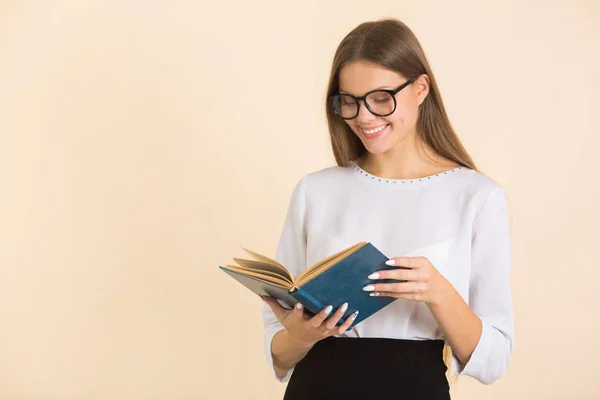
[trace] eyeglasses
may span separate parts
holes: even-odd
[[[397,103],[395,97],[396,94],[415,81],[413,79],[406,82],[394,90],[390,90],[380,89],[369,92],[362,97],[358,97],[348,94],[335,94],[329,97],[329,102],[334,112],[339,116],[346,120],[352,119],[358,117],[360,105],[358,101],[363,100],[368,110],[374,115],[382,117],[390,115],[396,110]]]

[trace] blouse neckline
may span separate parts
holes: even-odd
[[[386,185],[390,187],[413,187],[422,185],[434,181],[438,180],[443,177],[448,175],[452,175],[459,171],[467,169],[462,166],[457,167],[435,174],[413,179],[393,179],[385,178],[371,174],[362,168],[354,161],[350,161],[349,166],[358,177],[366,181],[381,185]]]

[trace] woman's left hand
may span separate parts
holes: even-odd
[[[387,283],[375,283],[364,287],[363,290],[370,292],[370,296],[384,296],[407,299],[407,300],[423,302],[429,305],[435,305],[441,302],[447,289],[450,284],[431,263],[426,257],[396,257],[391,259],[385,264],[399,267],[398,269],[377,271],[367,277],[372,280],[385,279],[401,280],[407,282]]]

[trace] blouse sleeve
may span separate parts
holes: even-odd
[[[288,206],[287,213],[282,231],[275,255],[275,260],[285,266],[294,276],[298,276],[306,267],[306,229],[305,231],[306,205],[305,197],[306,189],[306,176],[297,183],[294,189]],[[276,379],[280,382],[287,382],[290,378],[293,372],[294,368],[290,369],[285,376],[281,378],[276,375],[273,366],[273,359],[271,349],[271,345],[273,338],[278,331],[285,328],[277,319],[268,305],[264,304],[262,311],[262,316],[264,328],[264,351],[269,365]]]
[[[497,186],[488,196],[473,223],[471,276],[468,303],[472,310],[482,321],[482,331],[478,342],[468,362],[463,367],[454,356],[452,365],[458,373],[470,376],[485,384],[491,384],[502,376],[506,372],[513,349],[513,314],[510,284],[512,249],[507,201],[504,190]]]

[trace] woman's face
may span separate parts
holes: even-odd
[[[407,86],[395,95],[396,103],[396,109],[392,114],[384,117],[376,116],[369,111],[363,101],[359,101],[359,113],[356,118],[345,121],[356,135],[360,138],[367,151],[373,154],[382,154],[392,150],[408,139],[414,139],[416,132],[416,126],[418,114],[418,107],[424,100],[428,92],[428,80],[426,75],[422,75],[418,80]],[[346,65],[342,68],[339,75],[340,93],[349,94],[359,97],[375,89],[389,89],[394,90],[406,82],[406,78],[399,74],[375,64],[363,61],[358,61]]]

